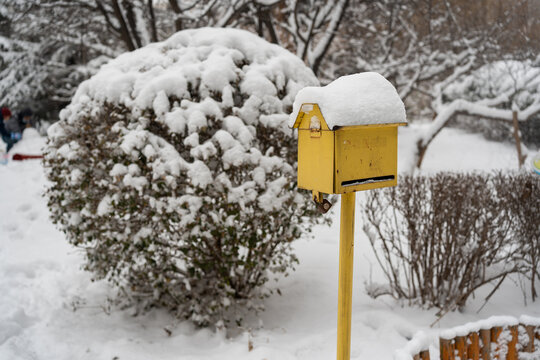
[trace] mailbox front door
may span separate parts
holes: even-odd
[[[378,126],[369,126],[342,128],[335,131],[335,157],[336,171],[334,187],[336,193],[344,193],[397,185],[397,126],[389,125],[380,125]]]

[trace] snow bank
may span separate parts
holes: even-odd
[[[405,347],[395,352],[394,356],[394,360],[413,360],[413,356],[418,354],[422,351],[428,350],[430,346],[438,343],[438,338],[434,332],[428,333],[423,331],[419,331],[406,345]]]
[[[292,113],[289,118],[289,127],[293,127],[302,104],[309,103],[317,103],[330,130],[340,126],[348,126],[374,124],[407,123],[404,105],[393,85],[380,74],[373,72],[365,72],[341,77],[323,87],[306,87],[299,91],[295,99]]]
[[[108,359],[213,360],[295,359],[300,360],[324,360],[335,358],[336,334],[336,305],[338,258],[339,211],[331,211],[333,226],[321,225],[313,228],[313,238],[307,237],[292,244],[300,261],[295,272],[279,281],[280,295],[276,294],[265,301],[266,310],[250,323],[253,350],[248,352],[248,338],[241,336],[226,339],[208,330],[200,330],[186,322],[177,323],[168,313],[156,310],[146,315],[132,316],[130,309],[111,313],[99,310],[108,308],[107,298],[115,295],[103,281],[91,282],[89,274],[84,272],[82,254],[69,246],[63,234],[50,223],[46,200],[41,195],[47,183],[40,162],[12,162],[0,168],[0,293],[0,359]],[[367,259],[355,263],[351,350],[353,359],[391,359],[395,350],[406,346],[411,335],[421,329],[431,337],[429,325],[435,318],[435,311],[406,306],[388,299],[372,299],[362,290],[367,274],[373,273],[375,280],[382,280],[384,276],[373,268],[374,259],[369,242],[361,239],[354,246],[355,259]],[[501,157],[508,168],[516,162],[512,146],[485,146],[490,143],[479,136],[465,136],[453,129],[443,129],[441,135],[435,139],[432,154],[434,158],[447,157],[442,161],[427,161],[426,166],[430,171],[443,170],[468,171],[458,160],[450,161],[452,154],[459,157],[453,149],[472,147],[476,158],[495,158],[486,162],[486,166],[496,165],[495,157]],[[441,319],[441,326],[448,327],[506,311],[512,315],[527,314],[540,318],[540,307],[534,303],[525,306],[520,289],[512,280],[506,280],[479,315],[476,310],[483,304],[484,296],[479,296],[462,312],[451,313]],[[418,128],[400,127],[400,144],[406,144]],[[130,171],[118,165],[113,173],[120,176]],[[357,220],[355,231],[361,232],[362,222]],[[357,201],[357,212],[361,211],[363,201]],[[166,333],[170,328],[172,335]]]
[[[46,143],[46,138],[41,136],[37,130],[33,128],[24,129],[21,140],[14,145],[10,152],[12,154],[20,153],[30,155],[41,155],[44,147]]]

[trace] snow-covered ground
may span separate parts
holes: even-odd
[[[187,323],[178,323],[165,312],[157,310],[135,318],[129,309],[108,311],[107,296],[113,292],[105,282],[90,282],[90,275],[82,270],[82,254],[69,245],[49,221],[45,200],[41,197],[46,181],[39,161],[9,162],[0,168],[0,360],[23,359],[56,360],[67,359],[265,359],[331,359],[335,357],[336,331],[339,222],[339,203],[334,205],[331,215],[334,220],[332,227],[320,226],[314,229],[314,237],[297,240],[295,247],[300,263],[294,273],[269,286],[279,286],[283,295],[275,295],[266,301],[267,310],[248,322],[240,335],[230,338],[206,329],[200,330]],[[419,330],[427,330],[436,319],[435,312],[408,307],[387,298],[371,299],[364,293],[364,281],[382,279],[366,238],[361,229],[360,217],[357,217],[356,232],[352,330],[352,359],[391,359],[395,350],[402,347]],[[480,136],[446,128],[436,139],[426,154],[423,171],[451,170],[504,169],[517,168],[515,150],[511,145],[489,142]],[[447,314],[434,328],[445,328],[496,315],[518,316],[524,314],[540,317],[540,302],[525,305],[520,288],[512,281],[507,281],[485,307],[479,312],[485,296],[492,289],[487,287],[478,293],[463,312]],[[25,136],[25,140],[15,146],[12,152],[36,152],[43,143],[44,139]],[[408,127],[400,130],[400,150],[411,146],[408,135],[419,129]],[[357,212],[362,207],[362,196],[357,197]],[[172,331],[170,337],[165,329]]]

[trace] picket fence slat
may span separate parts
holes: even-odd
[[[454,339],[456,351],[456,355],[460,357],[458,358],[463,360],[467,358],[467,349],[466,338],[462,336],[459,336]]]
[[[482,360],[491,360],[491,330],[487,329],[480,330],[480,334],[482,341]]]
[[[503,329],[502,327],[494,327],[492,328],[491,329],[491,342],[494,344],[495,348],[495,359],[502,360],[499,356],[500,350],[501,350],[499,345],[498,343],[498,339]]]
[[[480,360],[480,354],[479,337],[478,333],[475,332],[468,335],[467,358],[467,359],[474,360]]]
[[[526,351],[530,353],[535,351],[534,341],[535,335],[535,330],[534,326],[529,325],[527,326],[526,327],[526,331],[528,335],[529,339],[529,341],[527,345]]]
[[[440,354],[441,360],[455,360],[455,349],[454,344],[452,340],[440,339]]]
[[[512,336],[511,340],[508,344],[508,351],[506,359],[509,360],[518,360],[518,355],[516,347],[518,342],[518,326],[510,326],[509,329]]]

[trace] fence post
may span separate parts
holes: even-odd
[[[454,344],[452,340],[442,339],[441,337],[440,342],[440,360],[455,360],[455,351],[454,353],[455,348]]]
[[[525,325],[525,328],[529,338],[529,343],[527,344],[526,351],[530,353],[534,352],[535,350],[534,339],[535,341],[535,330],[534,326],[529,325]]]
[[[467,359],[467,354],[466,337],[463,336],[459,336],[454,339],[457,352],[457,354],[461,360],[463,360]]]
[[[518,355],[517,351],[516,346],[518,342],[518,326],[511,326],[510,325],[509,330],[512,336],[512,338],[508,344],[508,351],[506,359],[509,360],[518,360]]]
[[[467,347],[467,359],[476,360],[480,360],[480,352],[479,339],[479,335],[477,332],[473,332],[468,335],[468,343],[469,343]]]
[[[430,360],[430,355],[429,350],[425,350],[420,352],[420,359],[423,360]]]
[[[482,360],[491,360],[491,333],[490,329],[483,329],[481,330],[480,331],[480,336],[482,340],[482,347],[481,352],[482,356]]]
[[[501,360],[499,355],[500,347],[498,343],[498,339],[502,331],[502,327],[494,327],[490,329],[491,338],[491,342],[494,343],[495,343],[495,358]]]

